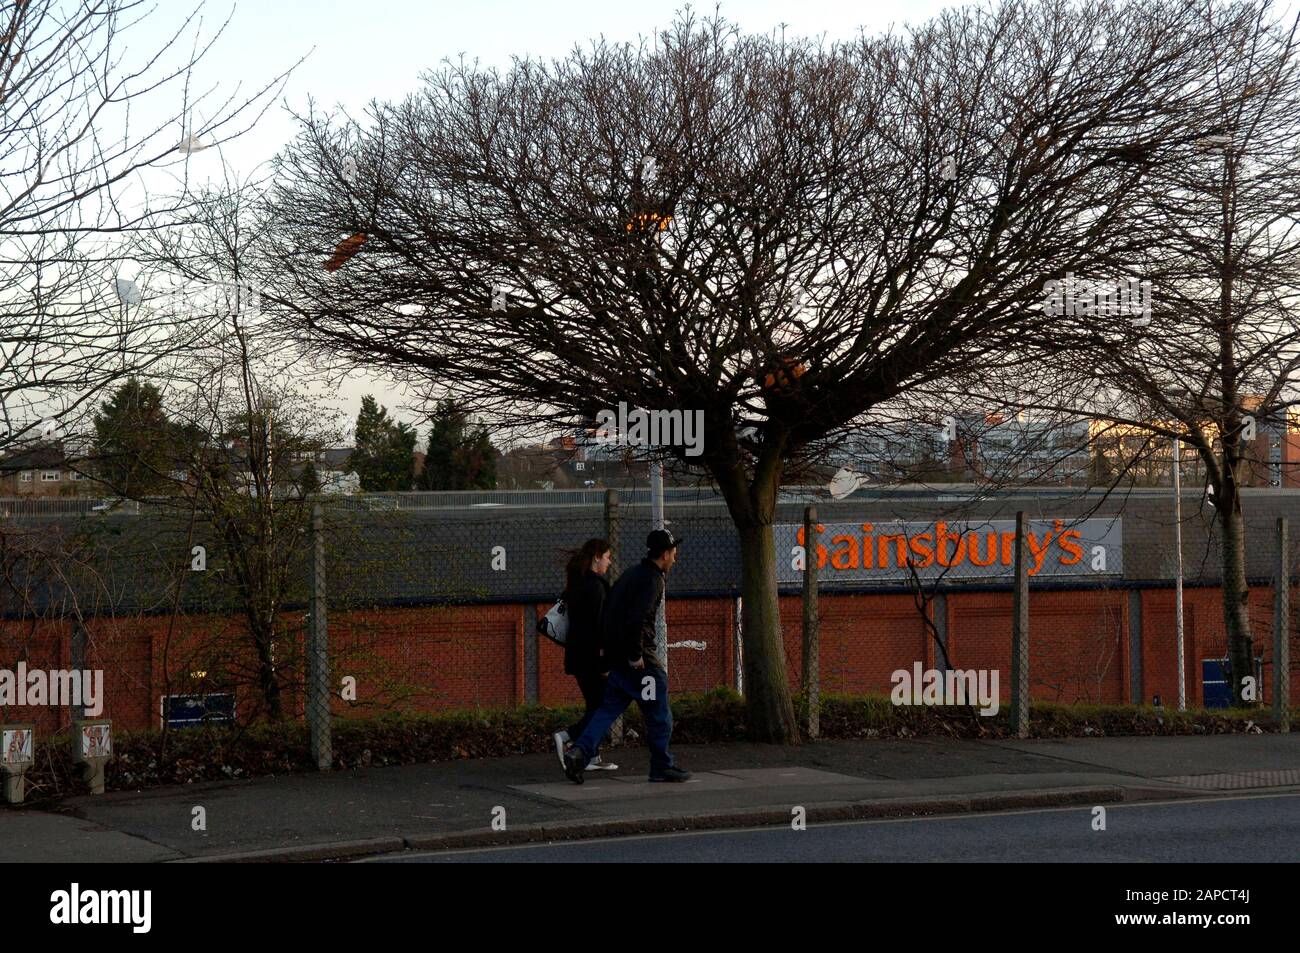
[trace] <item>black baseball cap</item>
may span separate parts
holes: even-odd
[[[668,530],[659,529],[651,532],[647,537],[646,544],[651,558],[656,558],[663,553],[680,545],[682,540],[674,537]]]

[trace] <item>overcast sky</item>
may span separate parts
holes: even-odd
[[[306,55],[289,80],[281,99],[248,134],[223,147],[220,158],[207,150],[191,157],[190,175],[203,179],[205,158],[215,170],[222,158],[243,176],[273,157],[295,131],[286,107],[302,111],[311,98],[323,107],[341,106],[359,118],[370,99],[398,99],[418,88],[420,74],[448,58],[477,58],[484,66],[508,67],[512,56],[562,57],[577,44],[602,36],[614,41],[633,41],[668,25],[683,5],[679,0],[642,0],[637,4],[592,0],[459,0],[453,3],[442,0],[265,0],[232,4],[211,0],[203,6],[204,32],[209,35],[230,15],[232,20],[215,48],[203,59],[192,86],[198,90],[218,83],[224,95],[233,92],[237,84],[250,93]],[[722,14],[748,32],[769,32],[785,24],[788,35],[824,35],[829,40],[851,38],[863,29],[872,34],[909,21],[917,22],[958,3],[938,0],[875,0],[869,3],[822,0],[746,0],[721,4]],[[142,54],[160,48],[195,6],[182,0],[159,0],[156,10],[127,33],[129,50]],[[370,379],[345,382],[338,402],[353,420],[362,395],[371,391],[403,420],[418,421],[414,410],[401,409],[407,398],[388,384]],[[180,103],[159,101],[159,120],[180,110]],[[704,4],[695,9],[707,14],[714,8]]]

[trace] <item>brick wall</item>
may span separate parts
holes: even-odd
[[[554,706],[579,703],[579,693],[563,669],[562,650],[533,631],[540,604],[385,608],[330,616],[333,683],[350,674],[357,680],[358,704],[336,700],[335,713],[362,716],[385,712],[516,706],[532,701]],[[1177,701],[1172,589],[1030,591],[1032,698],[1045,701],[1108,703],[1149,702],[1157,692],[1169,707]],[[231,620],[215,616],[150,617],[88,622],[87,665],[105,670],[105,713],[120,729],[158,726],[161,694],[221,689],[223,680],[234,683],[240,720],[252,720],[264,714],[256,685],[256,656]],[[893,670],[938,666],[936,649],[909,594],[823,594],[820,659],[822,691],[842,694],[888,693]],[[736,619],[732,599],[670,599],[668,606],[669,640],[706,642],[705,651],[680,648],[670,650],[670,683],[674,691],[700,691],[734,683]],[[949,653],[955,668],[998,669],[1003,702],[1009,700],[1011,593],[998,591],[950,593],[929,612],[945,613]],[[1187,702],[1201,705],[1201,660],[1222,657],[1226,649],[1219,589],[1188,588],[1185,601]],[[24,624],[0,623],[0,667],[14,669],[20,658],[31,668],[70,668],[72,627],[65,623]],[[285,673],[284,711],[301,718],[301,613],[281,620],[290,634],[277,661]],[[1271,701],[1272,591],[1262,587],[1251,590],[1256,652],[1265,659],[1264,701]],[[797,690],[801,679],[801,605],[797,596],[784,596],[780,606],[790,685]],[[67,709],[14,706],[3,710],[5,722],[34,721],[43,735],[68,725]],[[1300,671],[1292,671],[1292,697],[1300,697]],[[1136,600],[1136,634],[1129,601]],[[527,662],[535,650],[535,676]]]

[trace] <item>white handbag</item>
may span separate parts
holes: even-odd
[[[566,645],[568,626],[567,605],[562,597],[537,623],[537,632],[561,646]]]

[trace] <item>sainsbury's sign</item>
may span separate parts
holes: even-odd
[[[867,581],[896,582],[908,579],[913,569],[922,580],[1004,578],[1014,575],[1015,520],[939,520],[931,522],[877,522],[819,523],[816,553],[820,581]],[[1061,577],[1117,576],[1122,574],[1122,522],[1120,518],[1029,520],[1027,534],[1029,576]],[[802,524],[774,525],[778,580],[787,583],[802,580],[804,531]]]

